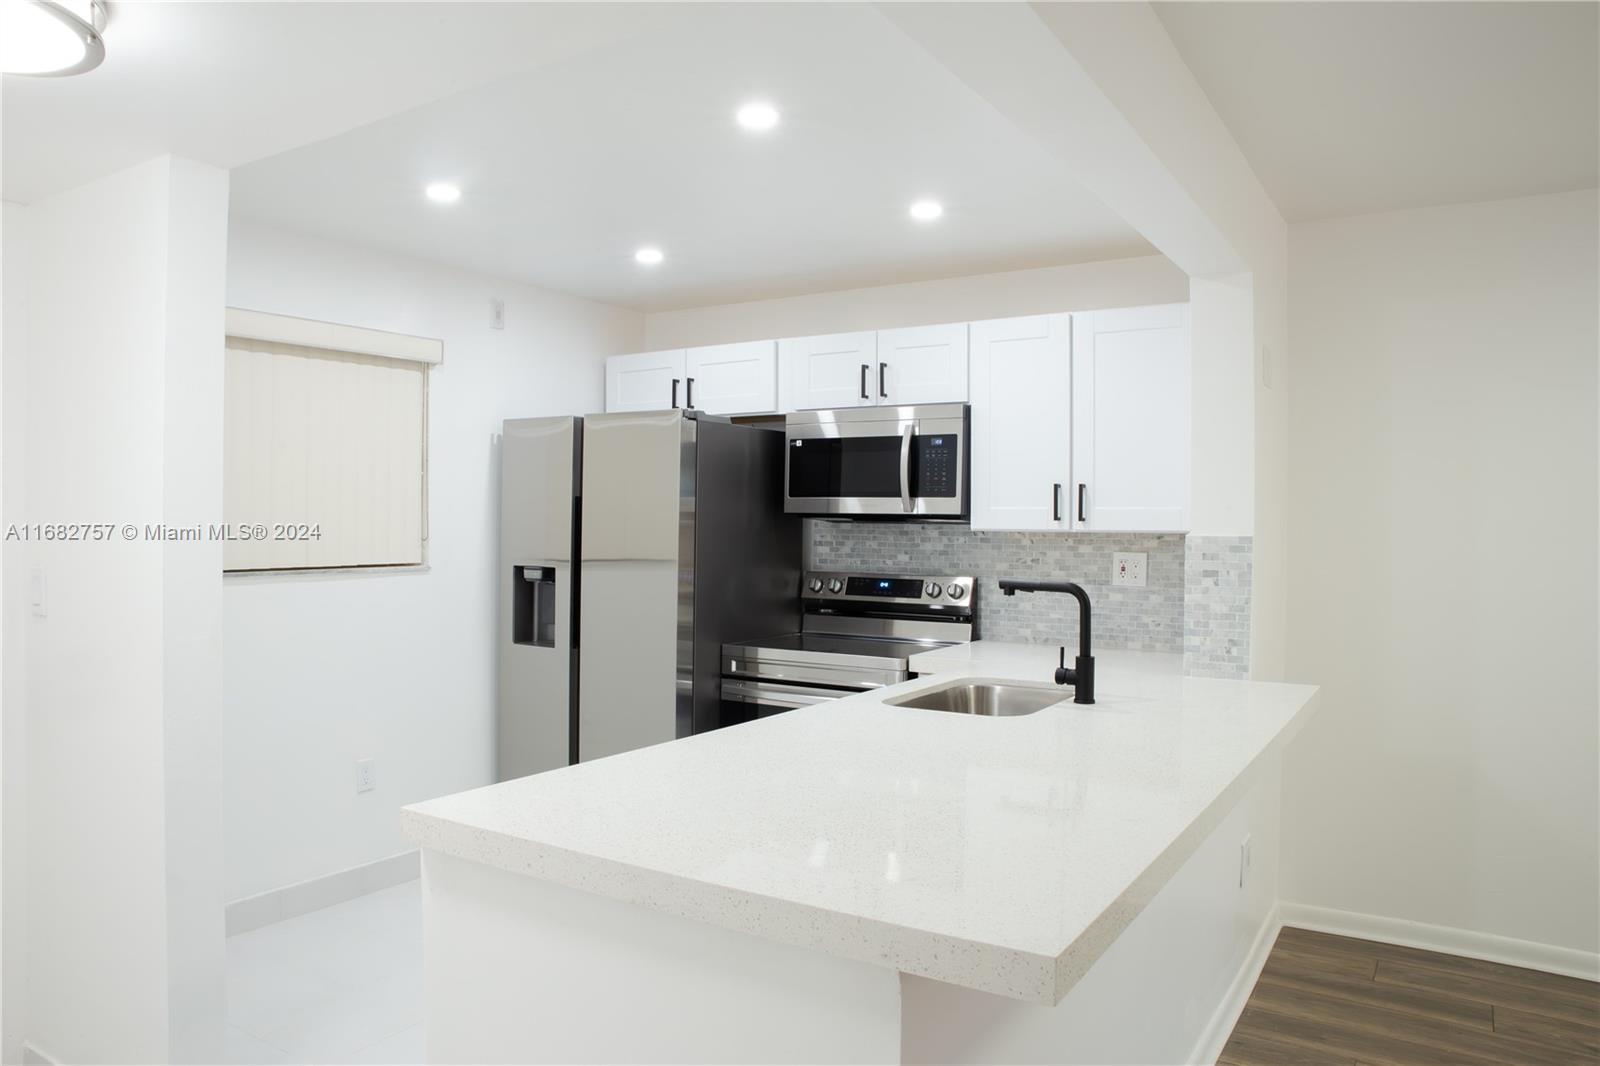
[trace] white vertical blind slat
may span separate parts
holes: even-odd
[[[422,562],[425,364],[229,337],[225,389],[225,520],[233,526],[266,525],[267,540],[233,540],[224,547],[224,565],[230,571],[417,564]],[[270,535],[280,525],[320,526],[320,539],[278,539]]]

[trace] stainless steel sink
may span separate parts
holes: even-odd
[[[1072,698],[1074,690],[1069,686],[1042,685],[982,678],[967,678],[953,683],[883,701],[888,705],[982,716],[1018,716],[1030,714]]]

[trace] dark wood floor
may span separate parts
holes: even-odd
[[[1228,1066],[1287,1066],[1291,1064],[1360,1064],[1364,1066],[1538,1066],[1600,1063],[1600,984],[1516,967],[1286,927],[1276,940],[1260,978],[1220,1058]]]

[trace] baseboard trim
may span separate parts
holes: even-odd
[[[1511,965],[1595,981],[1600,980],[1600,954],[1485,933],[1406,920],[1344,911],[1304,904],[1279,902],[1279,917],[1283,925],[1395,944]]]
[[[378,860],[231,902],[226,906],[225,933],[232,936],[356,898],[366,894],[416,879],[420,876],[419,850],[413,849]]]
[[[1198,1040],[1188,1061],[1192,1063],[1216,1064],[1259,978],[1282,925],[1277,907],[1275,905],[1266,915],[1242,964]]]

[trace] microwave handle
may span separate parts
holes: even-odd
[[[914,427],[914,423],[907,422],[903,428],[901,436],[900,469],[901,498],[904,511],[909,514],[913,509],[912,494],[910,480],[910,467]]]

